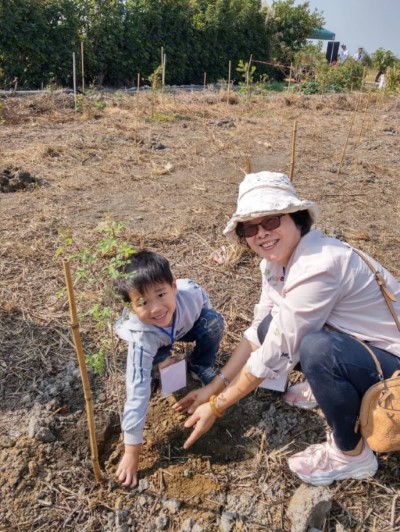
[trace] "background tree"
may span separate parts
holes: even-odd
[[[305,42],[308,35],[323,22],[317,12],[309,13],[307,2],[294,8],[294,0],[275,1],[270,11],[261,7],[261,0],[3,0],[0,4],[0,70],[3,74],[3,86],[10,88],[17,78],[18,86],[34,88],[53,83],[71,86],[72,70],[72,51],[80,58],[80,40],[84,40],[86,83],[105,84],[115,86],[132,86],[139,72],[144,80],[161,64],[160,50],[162,46],[167,56],[166,80],[169,84],[202,82],[206,72],[208,82],[227,78],[228,61],[232,60],[232,75],[239,60],[248,61],[251,54],[256,59],[267,61],[273,56],[277,61],[289,64],[294,54]],[[263,66],[257,66],[257,74],[264,74]]]
[[[387,67],[392,67],[399,63],[399,59],[389,50],[385,50],[384,48],[378,48],[371,56],[371,60],[373,65],[377,70],[382,72],[386,71]]]
[[[272,3],[272,9],[268,10],[267,25],[267,31],[271,42],[273,59],[279,64],[289,66],[294,61],[296,52],[306,45],[307,40],[314,30],[324,25],[324,18],[315,8],[313,12],[310,12],[309,2],[305,2],[296,6],[294,4],[294,0],[279,0]],[[287,74],[287,69],[279,69],[274,72],[275,77],[282,78]]]

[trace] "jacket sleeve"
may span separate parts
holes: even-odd
[[[211,309],[212,307],[209,297],[206,291],[199,285],[197,285],[200,290],[202,299],[202,309]]]
[[[280,305],[273,313],[273,317],[264,342],[260,347],[252,353],[248,361],[247,366],[250,373],[259,378],[275,378],[280,374],[290,371],[299,360],[299,344],[306,334],[319,330],[324,326],[332,312],[341,293],[338,278],[328,271],[315,271],[305,269],[301,272],[296,274],[294,282],[290,283],[283,289]]]
[[[256,346],[261,346],[258,338],[257,330],[260,323],[271,311],[273,306],[273,302],[268,295],[268,283],[265,277],[264,272],[265,264],[263,260],[260,265],[261,273],[262,288],[260,298],[258,303],[254,307],[254,313],[253,320],[249,328],[245,331],[243,337]]]
[[[126,376],[126,400],[124,410],[122,425],[122,429],[124,432],[124,444],[137,444],[143,442],[143,433],[151,392],[151,374],[154,357],[158,347],[155,341],[146,337],[146,342],[144,342],[143,334],[135,334],[129,343],[128,352]]]

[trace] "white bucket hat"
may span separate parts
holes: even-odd
[[[263,171],[263,172],[248,174],[239,186],[239,192],[236,211],[228,223],[223,233],[231,243],[235,244],[239,243],[239,239],[236,233],[236,229],[238,222],[242,222],[263,216],[285,213],[291,213],[307,209],[314,223],[318,216],[318,208],[316,204],[307,200],[301,200],[297,197],[295,189],[288,177],[281,173]]]

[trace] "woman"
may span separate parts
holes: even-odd
[[[283,397],[286,402],[304,408],[320,407],[333,431],[325,443],[311,446],[289,458],[289,468],[304,481],[316,485],[329,485],[335,480],[351,478],[360,479],[374,476],[378,466],[375,455],[354,429],[362,397],[368,388],[379,380],[374,362],[366,349],[357,339],[367,341],[381,363],[385,378],[400,368],[400,333],[381,293],[374,276],[364,260],[348,245],[310,228],[318,215],[315,203],[300,200],[287,176],[277,173],[262,172],[247,175],[239,187],[238,208],[223,232],[230,242],[243,242],[261,257],[262,289],[260,300],[255,307],[254,320],[221,373],[205,388],[190,393],[175,405],[175,409],[193,413],[184,426],[195,428],[183,446],[188,449],[231,406],[256,388],[265,378],[276,379],[287,373],[299,362],[307,381],[289,388]],[[400,287],[394,277],[375,261],[367,257],[382,275],[390,292],[397,297],[394,307],[398,315]]]

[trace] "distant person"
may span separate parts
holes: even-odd
[[[125,452],[117,468],[116,475],[119,481],[126,487],[134,487],[137,483],[137,472],[143,437],[143,430],[151,394],[152,368],[172,356],[173,345],[175,341],[194,342],[195,344],[188,361],[188,367],[192,377],[206,385],[211,382],[218,373],[213,366],[223,333],[224,323],[222,316],[212,308],[207,294],[202,287],[188,279],[175,279],[166,258],[154,252],[143,250],[132,255],[128,263],[119,269],[119,277],[113,282],[122,298],[130,307],[133,312],[125,312],[116,325],[116,331],[120,338],[128,342],[128,354],[126,376],[126,399],[122,424],[124,435]]]
[[[363,47],[359,47],[357,51],[353,56],[353,59],[356,61],[362,61],[365,55],[365,51],[364,51]]]
[[[342,44],[340,50],[339,49],[340,60],[342,64],[346,62],[349,56],[349,52],[347,48],[346,44]]]
[[[310,227],[317,217],[318,208],[313,202],[300,199],[288,177],[280,173],[262,172],[246,175],[239,187],[237,208],[224,231],[230,243],[246,245],[261,258],[261,297],[254,310],[254,320],[221,372],[230,383],[226,385],[217,378],[204,388],[190,393],[173,406],[177,410],[187,410],[192,414],[184,426],[195,428],[183,446],[187,448],[203,435],[226,410],[260,385],[265,378],[272,379],[285,378],[290,370],[300,361],[306,381],[291,386],[283,396],[285,402],[298,407],[308,409],[319,406],[332,430],[324,443],[317,443],[289,457],[289,468],[305,482],[317,485],[328,485],[336,480],[368,478],[376,473],[378,466],[376,457],[355,427],[362,398],[367,390],[380,379],[371,355],[358,339],[366,341],[380,362],[385,379],[400,369],[400,335],[373,273],[365,262],[351,246]],[[372,258],[367,258],[381,274],[388,289],[398,301],[393,300],[394,312],[400,313],[400,284],[387,270]],[[300,431],[300,446],[305,435]]]

